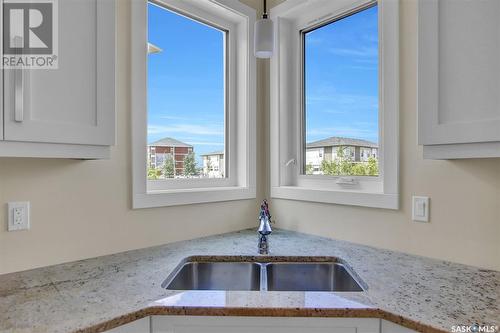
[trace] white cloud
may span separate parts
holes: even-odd
[[[353,138],[374,138],[378,137],[378,128],[367,128],[365,124],[359,124],[359,127],[355,126],[347,126],[316,128],[307,131],[307,137],[328,137],[337,136]]]
[[[360,48],[330,48],[330,52],[337,55],[353,56],[358,57],[367,57],[369,58],[374,57],[378,57],[378,49],[375,47],[364,47]]]
[[[307,36],[307,40],[306,41],[307,45],[319,45],[324,43],[324,39],[320,37],[309,35],[311,36]]]
[[[346,114],[349,112],[344,109],[323,109],[319,111],[323,113],[324,113],[337,115]]]
[[[359,64],[372,65],[377,65],[378,63],[378,57],[373,57],[367,58],[369,57],[364,58],[358,57],[360,58],[355,58],[354,61],[355,62]]]
[[[378,67],[374,66],[351,66],[348,68],[359,70],[367,70],[374,71],[378,69]]]
[[[214,124],[220,123],[221,116],[207,115],[208,114],[198,115],[193,114],[189,116],[166,115],[159,115],[158,118],[161,119],[174,121],[178,123],[185,123],[187,122],[191,124],[192,122],[204,124],[208,122]]]
[[[175,116],[164,115],[160,116],[161,119],[172,120],[191,120],[191,118],[185,117]]]
[[[219,125],[202,125],[179,124],[165,126],[161,125],[152,125],[148,126],[148,135],[154,134],[171,135],[176,134],[193,135],[199,135],[218,136],[224,134],[224,130],[223,126]]]
[[[346,94],[340,93],[330,90],[330,91],[322,89],[315,89],[315,92],[312,92],[307,95],[306,102],[308,104],[319,102],[326,102],[330,103],[334,106],[339,106],[374,107],[378,107],[378,97],[369,95]]]
[[[224,144],[225,143],[219,142],[212,142],[198,141],[194,141],[186,140],[186,143],[193,145],[199,145],[216,146],[223,146]]]

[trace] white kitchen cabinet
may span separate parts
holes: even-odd
[[[115,144],[115,0],[66,0],[57,2],[58,14],[58,69],[7,69],[3,70],[2,104],[3,132],[0,128],[0,156],[90,158],[109,158],[110,146]]]
[[[420,0],[418,6],[419,13],[418,22],[418,104],[419,144],[423,145],[424,158],[439,159],[500,157],[500,61],[500,2],[496,0],[470,1],[459,0]]]
[[[108,333],[150,333],[150,317],[144,317],[146,318],[139,319],[130,323],[126,324],[110,330],[106,331]]]
[[[4,70],[2,66],[0,69],[0,143],[2,142],[4,138],[3,131],[3,125],[4,123],[3,118],[4,109],[3,107],[4,103],[3,92]],[[4,23],[0,24],[0,56],[2,56],[2,61],[3,59],[3,36],[4,34],[3,27]],[[0,17],[4,18],[3,11],[3,0],[0,0]]]
[[[417,333],[417,331],[398,325],[389,321],[383,320],[381,320],[381,333]]]
[[[417,331],[404,327],[388,321],[372,318],[331,318],[275,317],[232,317],[196,316],[153,316],[140,319],[108,331],[108,333],[235,333],[253,333],[257,331],[264,333],[301,333],[305,332],[312,333],[416,333]]]
[[[378,333],[380,329],[380,320],[369,318],[308,318],[286,317],[209,317],[187,316],[153,316],[151,324],[152,333],[252,333],[256,332],[265,333],[301,333],[305,332],[312,333]]]

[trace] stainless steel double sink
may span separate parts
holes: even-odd
[[[163,283],[162,287],[171,290],[189,290],[276,291],[315,291],[338,292],[359,292],[364,290],[361,281],[347,265],[336,258],[326,257],[199,257],[186,257]]]

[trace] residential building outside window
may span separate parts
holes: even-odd
[[[167,137],[156,141],[148,145],[149,167],[151,169],[160,169],[161,175],[166,178],[172,178],[185,176],[185,162],[187,157],[193,153],[193,146],[175,139]],[[172,170],[166,173],[165,169]]]
[[[350,171],[351,174],[355,174],[357,170],[364,175],[375,176],[378,174],[378,144],[366,140],[337,137],[331,137],[326,139],[307,143],[306,150],[306,174],[311,175],[341,175],[346,174]],[[342,169],[342,162],[347,160],[349,170]]]
[[[203,174],[211,178],[223,178],[225,170],[224,151],[215,151],[217,152],[212,152],[202,155],[203,161]]]

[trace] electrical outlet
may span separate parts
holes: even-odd
[[[412,218],[414,221],[425,222],[429,222],[429,197],[417,196],[413,196],[412,213]]]
[[[8,202],[8,231],[22,230],[26,230],[30,228],[30,202]]]

